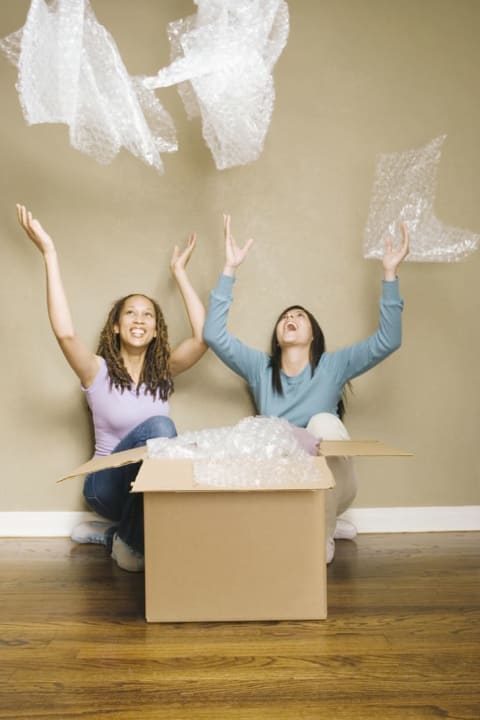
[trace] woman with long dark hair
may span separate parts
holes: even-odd
[[[351,379],[369,370],[397,349],[401,343],[401,316],[403,305],[399,292],[397,273],[398,267],[408,253],[408,235],[406,227],[402,226],[403,239],[398,249],[394,249],[392,241],[388,240],[382,263],[384,272],[383,289],[380,305],[380,319],[377,331],[366,339],[335,352],[327,352],[322,330],[312,313],[298,305],[292,305],[281,313],[273,329],[270,354],[250,348],[228,332],[227,322],[236,271],[247,255],[253,241],[247,241],[242,249],[232,238],[229,215],[224,218],[225,250],[225,265],[216,287],[212,292],[204,329],[204,339],[225,364],[247,381],[258,414],[285,418],[294,426],[307,429],[309,437],[325,439],[348,439],[348,433],[342,421],[345,412],[344,389]],[[357,531],[349,523],[337,522],[337,518],[352,502],[356,493],[356,480],[352,461],[344,458],[333,458],[328,460],[337,485],[327,496],[327,563],[333,559],[335,548],[334,537],[353,538]]]
[[[192,331],[191,335],[174,348],[170,349],[166,324],[160,307],[154,300],[142,294],[130,294],[114,303],[102,330],[96,354],[88,348],[75,331],[61,277],[55,246],[51,238],[41,225],[23,205],[16,205],[19,223],[42,254],[45,264],[47,288],[47,307],[52,330],[67,361],[79,379],[92,414],[95,436],[95,455],[104,455],[144,445],[149,438],[176,435],[175,426],[169,416],[169,398],[173,390],[173,378],[194,365],[208,349],[202,338],[205,310],[186,273],[186,266],[197,242],[194,233],[182,253],[176,245],[171,260],[171,269],[183,299]],[[106,520],[82,524],[73,530],[72,538],[78,542],[96,542],[111,547],[112,556],[122,569],[140,572],[143,568],[143,495],[130,493],[130,486],[138,471],[139,463],[89,474],[85,479],[84,495],[90,507]]]

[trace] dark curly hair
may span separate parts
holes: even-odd
[[[311,370],[311,377],[313,377],[315,370],[322,355],[326,349],[324,334],[316,318],[306,309],[300,305],[291,305],[281,312],[275,324],[271,339],[270,367],[272,368],[272,387],[274,392],[283,395],[283,390],[280,373],[281,367],[281,348],[278,342],[276,333],[278,324],[283,316],[291,310],[296,309],[303,311],[307,316],[311,325],[313,338],[310,346],[309,355]],[[341,398],[338,403],[337,408],[338,417],[342,420],[345,414],[346,408],[346,394],[344,388]]]
[[[151,298],[142,294],[132,293],[116,301],[112,307],[100,335],[97,354],[105,359],[110,380],[110,384],[122,392],[126,389],[131,389],[133,382],[126,368],[120,352],[120,339],[114,328],[118,324],[121,313],[127,300],[138,295],[150,301],[154,307],[156,320],[156,336],[151,341],[147,349],[143,366],[136,391],[139,395],[141,385],[144,384],[146,393],[166,401],[173,391],[174,387],[170,369],[170,349],[167,326],[162,312],[158,304]]]

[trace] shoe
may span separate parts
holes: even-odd
[[[117,563],[120,568],[130,572],[142,572],[144,569],[144,555],[136,551],[126,543],[115,533],[113,540],[111,556]]]
[[[79,524],[72,530],[71,537],[72,541],[83,544],[85,543],[98,544],[107,546],[114,531],[116,526],[112,526],[111,521],[90,521]]]
[[[327,565],[331,563],[333,561],[335,553],[335,542],[333,538],[329,538],[327,539],[326,550],[326,563]]]
[[[340,539],[353,540],[357,534],[357,530],[355,526],[350,522],[346,520],[341,518],[336,518],[336,525],[334,533],[334,539]]]

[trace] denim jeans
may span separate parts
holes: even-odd
[[[120,538],[136,551],[144,553],[143,493],[130,493],[131,484],[135,478],[140,467],[141,463],[134,463],[120,467],[108,469],[89,474],[85,479],[83,491],[84,496],[90,508],[116,525],[116,531]],[[137,426],[121,440],[111,454],[144,445],[148,439],[159,437],[175,437],[177,433],[173,421],[165,416],[153,416]]]

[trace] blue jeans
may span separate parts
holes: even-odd
[[[143,493],[130,493],[131,485],[139,470],[141,463],[134,463],[121,467],[108,469],[89,474],[85,479],[83,491],[84,496],[90,508],[102,516],[112,521],[112,525],[116,525],[116,531],[120,538],[136,551],[144,553]],[[173,421],[165,416],[153,416],[137,426],[121,440],[111,454],[145,445],[147,440],[156,437],[175,437],[177,433]]]

